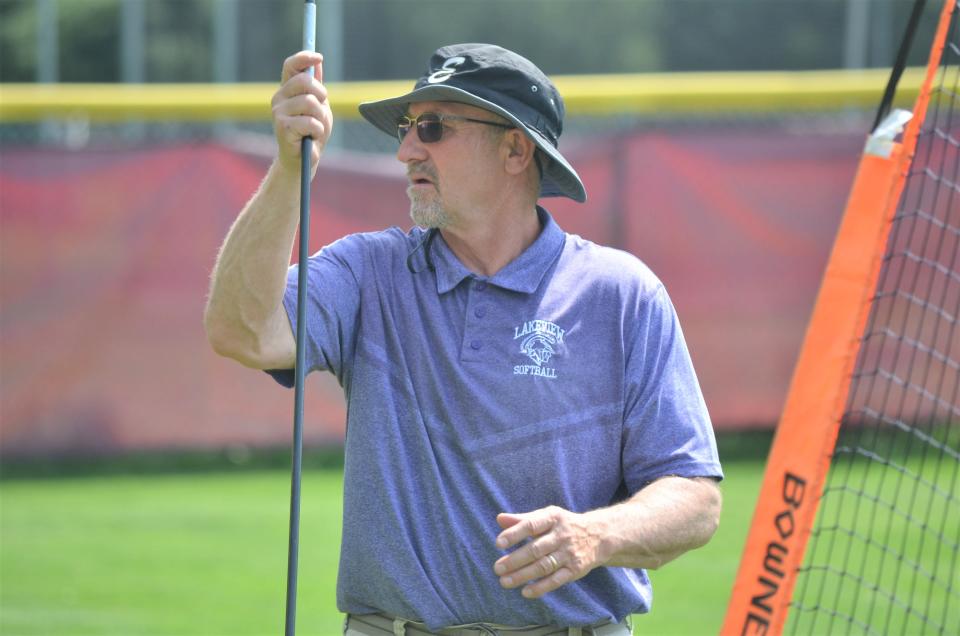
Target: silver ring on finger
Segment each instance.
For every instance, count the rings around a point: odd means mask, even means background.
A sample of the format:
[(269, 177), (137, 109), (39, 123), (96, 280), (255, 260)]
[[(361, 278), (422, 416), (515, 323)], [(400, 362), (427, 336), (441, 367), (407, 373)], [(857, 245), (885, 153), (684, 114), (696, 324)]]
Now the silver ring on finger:
[(550, 554), (546, 557), (550, 564), (550, 572), (552, 573), (557, 571), (561, 567), (557, 559), (553, 554)]

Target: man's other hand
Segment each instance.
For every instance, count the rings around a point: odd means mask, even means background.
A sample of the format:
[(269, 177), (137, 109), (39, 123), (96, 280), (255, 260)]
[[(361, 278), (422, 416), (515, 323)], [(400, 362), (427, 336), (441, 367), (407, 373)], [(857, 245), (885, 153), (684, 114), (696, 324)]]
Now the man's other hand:
[(583, 514), (574, 513), (556, 506), (549, 507), (522, 514), (502, 513), (497, 516), (497, 522), (503, 530), (496, 540), (496, 547), (502, 551), (527, 541), (522, 546), (497, 560), (494, 569), (503, 587), (510, 589), (523, 586), (522, 595), (527, 598), (538, 598), (570, 582), (581, 578), (603, 563), (601, 533), (589, 513)]

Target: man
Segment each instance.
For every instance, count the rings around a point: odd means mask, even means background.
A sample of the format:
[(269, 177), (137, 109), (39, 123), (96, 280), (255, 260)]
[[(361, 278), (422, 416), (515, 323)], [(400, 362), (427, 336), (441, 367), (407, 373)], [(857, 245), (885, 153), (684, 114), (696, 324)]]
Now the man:
[[(469, 634), (628, 633), (627, 616), (648, 610), (653, 596), (646, 572), (709, 540), (718, 525), (720, 469), (711, 426), (674, 310), (660, 281), (636, 258), (564, 233), (536, 201), (547, 196), (587, 197), (581, 180), (557, 148), (564, 111), (561, 97), (546, 76), (528, 60), (496, 46), (468, 44), (440, 48), (412, 93), (360, 106), (363, 117), (400, 140), (397, 157), (406, 167), (413, 229), (349, 235), (310, 258), (306, 337), (307, 368), (333, 372), (345, 390), (348, 407), (345, 459), (344, 520), (337, 600), (349, 634)], [(263, 184), (228, 233), (215, 269), (204, 325), (215, 350), (291, 385), (295, 358), (296, 266), (286, 271), (296, 231), (300, 138), (314, 138), (313, 171), (332, 129), (320, 55), (303, 51), (286, 60), (272, 109), (279, 152)], [(301, 72), (314, 66), (316, 80)]]

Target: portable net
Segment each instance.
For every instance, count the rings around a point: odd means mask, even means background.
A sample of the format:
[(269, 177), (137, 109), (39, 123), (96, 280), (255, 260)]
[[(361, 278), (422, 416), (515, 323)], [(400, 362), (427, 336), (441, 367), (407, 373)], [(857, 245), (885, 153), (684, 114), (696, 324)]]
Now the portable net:
[(926, 82), (901, 141), (870, 136), (832, 252), (779, 425), (722, 633), (726, 634), (960, 634), (960, 306), (960, 27), (956, 0), (946, 0), (932, 45)]
[(956, 10), (899, 205), (894, 216), (846, 404), (814, 528), (808, 544), (806, 561), (799, 570), (788, 633), (822, 633), (943, 634), (960, 632), (960, 488), (960, 326), (960, 36)]

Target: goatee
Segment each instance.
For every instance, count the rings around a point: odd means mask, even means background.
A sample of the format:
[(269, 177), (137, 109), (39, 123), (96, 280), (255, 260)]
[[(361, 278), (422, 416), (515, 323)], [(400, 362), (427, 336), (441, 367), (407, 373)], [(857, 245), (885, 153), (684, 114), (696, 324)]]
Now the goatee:
[(449, 225), (449, 218), (435, 192), (425, 193), (415, 186), (409, 186), (407, 192), (410, 202), (410, 216), (416, 225), (426, 229), (433, 228), (441, 229)]
[[(411, 203), (410, 215), (415, 224), (426, 229), (433, 228), (441, 229), (449, 224), (450, 220), (440, 200), (438, 183), (439, 179), (435, 169), (427, 162), (415, 162), (407, 165), (407, 175), (411, 184), (406, 191)], [(415, 180), (423, 177), (427, 179), (432, 187), (416, 184)]]

